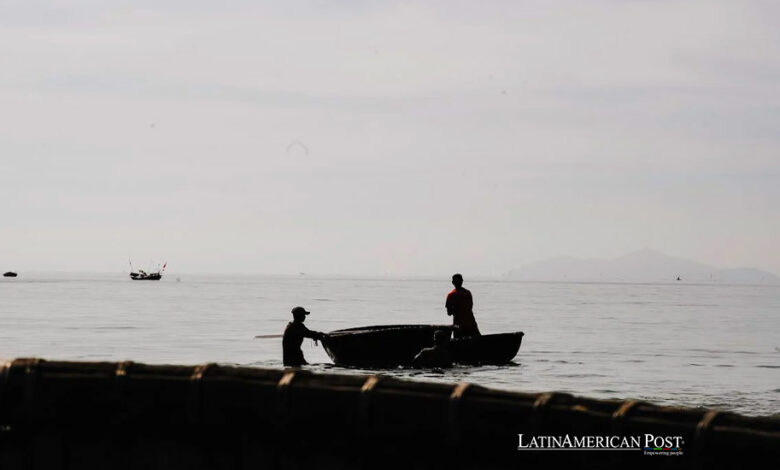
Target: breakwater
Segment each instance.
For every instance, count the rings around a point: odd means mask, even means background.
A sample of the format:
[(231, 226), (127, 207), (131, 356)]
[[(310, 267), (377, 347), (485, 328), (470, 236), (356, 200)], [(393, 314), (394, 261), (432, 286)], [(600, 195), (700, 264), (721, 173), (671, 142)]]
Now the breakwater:
[[(754, 418), (702, 409), (662, 407), (635, 401), (598, 400), (553, 393), (532, 394), (495, 390), (471, 384), (424, 383), (377, 376), (318, 374), (304, 370), (233, 367), (210, 364), (192, 366), (143, 364), (128, 362), (63, 362), (32, 359), (7, 360), (0, 370), (0, 468), (94, 469), (103, 468), (301, 468), (311, 465), (321, 468), (386, 468), (404, 465), (416, 468), (512, 468), (556, 460), (577, 468), (731, 468), (756, 457), (771, 467), (780, 462), (780, 419)], [(671, 439), (642, 442), (648, 436)]]

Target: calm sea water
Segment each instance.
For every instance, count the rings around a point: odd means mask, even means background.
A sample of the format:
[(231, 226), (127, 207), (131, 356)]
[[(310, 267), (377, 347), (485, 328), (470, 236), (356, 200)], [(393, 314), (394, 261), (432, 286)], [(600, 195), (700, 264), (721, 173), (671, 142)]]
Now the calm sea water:
[[(399, 377), (448, 382), (468, 381), (497, 388), (525, 391), (561, 391), (593, 397), (642, 399), (661, 404), (714, 407), (750, 415), (780, 415), (780, 287), (673, 284), (602, 284), (466, 281), (474, 296), (476, 317), (483, 333), (525, 331), (522, 347), (513, 365), (498, 367), (458, 367), (444, 371), (382, 371)], [(133, 282), (124, 275), (49, 275), (0, 279), (0, 357), (37, 357), (76, 360), (130, 360), (153, 363), (193, 363), (212, 362), (264, 367), (281, 367), (281, 339), (255, 340), (253, 335), (281, 333), (295, 304), (312, 310), (306, 325), (319, 331), (366, 325), (408, 323), (449, 323), (442, 304), (451, 287), (448, 281), (285, 278), (241, 276), (181, 276), (181, 283), (171, 275), (159, 282)], [(323, 349), (307, 339), (303, 348), (312, 370), (347, 373), (363, 372), (333, 366)]]

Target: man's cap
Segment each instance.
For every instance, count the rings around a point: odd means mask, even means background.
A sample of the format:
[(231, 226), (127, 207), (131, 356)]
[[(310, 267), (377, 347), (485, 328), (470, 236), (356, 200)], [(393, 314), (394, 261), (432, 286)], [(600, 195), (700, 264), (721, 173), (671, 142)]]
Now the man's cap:
[(298, 314), (302, 314), (306, 315), (310, 314), (310, 312), (305, 310), (304, 308), (300, 306), (295, 306), (291, 311), (291, 312), (293, 315)]

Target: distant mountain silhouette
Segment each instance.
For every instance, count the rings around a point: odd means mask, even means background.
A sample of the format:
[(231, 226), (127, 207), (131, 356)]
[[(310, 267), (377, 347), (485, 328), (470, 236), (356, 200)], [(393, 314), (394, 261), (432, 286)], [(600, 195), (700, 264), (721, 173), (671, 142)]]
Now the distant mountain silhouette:
[(644, 249), (613, 259), (583, 259), (572, 257), (559, 257), (535, 263), (507, 272), (505, 278), (515, 280), (561, 281), (652, 282), (674, 281), (679, 277), (681, 281), (762, 284), (780, 284), (780, 278), (769, 272), (754, 268), (722, 269), (693, 261), (672, 257), (654, 250)]

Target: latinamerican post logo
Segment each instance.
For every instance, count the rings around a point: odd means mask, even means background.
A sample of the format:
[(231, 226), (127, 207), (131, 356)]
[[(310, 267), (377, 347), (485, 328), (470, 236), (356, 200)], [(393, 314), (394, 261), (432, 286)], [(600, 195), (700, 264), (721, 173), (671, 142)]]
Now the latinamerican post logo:
[(684, 442), (682, 436), (658, 436), (651, 434), (647, 434), (635, 436), (597, 435), (572, 436), (567, 434), (563, 435), (552, 435), (527, 437), (523, 434), (518, 434), (518, 450), (525, 451), (642, 451), (644, 455), (650, 455), (679, 456), (683, 455), (682, 446)]

